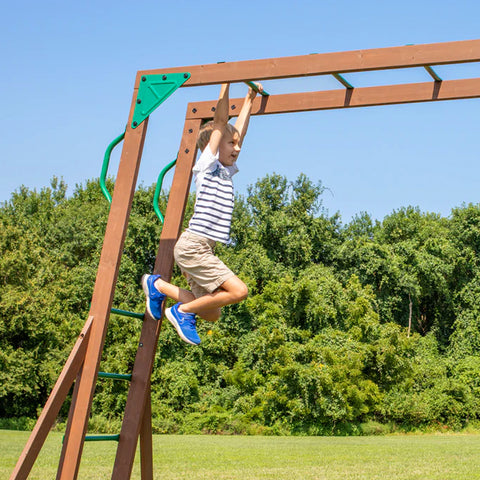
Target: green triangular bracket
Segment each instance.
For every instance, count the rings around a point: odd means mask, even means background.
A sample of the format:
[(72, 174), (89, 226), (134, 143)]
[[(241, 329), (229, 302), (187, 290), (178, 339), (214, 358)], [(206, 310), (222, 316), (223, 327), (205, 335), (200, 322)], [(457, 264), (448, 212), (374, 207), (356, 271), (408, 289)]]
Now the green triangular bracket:
[(141, 124), (153, 111), (190, 78), (190, 73), (187, 72), (183, 73), (176, 73), (149, 75), (145, 75), (141, 77), (137, 95), (136, 105), (134, 111), (131, 128), (135, 128)]

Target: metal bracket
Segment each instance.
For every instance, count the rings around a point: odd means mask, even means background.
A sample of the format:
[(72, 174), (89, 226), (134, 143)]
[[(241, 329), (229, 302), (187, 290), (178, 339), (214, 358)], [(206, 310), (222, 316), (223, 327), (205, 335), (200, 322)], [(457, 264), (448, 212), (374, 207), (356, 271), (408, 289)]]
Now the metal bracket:
[(140, 81), (131, 127), (135, 128), (141, 124), (153, 111), (190, 78), (190, 73), (187, 72), (183, 73), (175, 73), (152, 75), (146, 75), (142, 76)]

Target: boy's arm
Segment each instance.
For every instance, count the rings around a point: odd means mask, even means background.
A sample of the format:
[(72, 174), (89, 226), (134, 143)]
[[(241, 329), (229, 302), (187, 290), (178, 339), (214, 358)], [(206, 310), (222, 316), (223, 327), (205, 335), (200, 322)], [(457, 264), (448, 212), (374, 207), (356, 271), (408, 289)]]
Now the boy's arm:
[(215, 111), (213, 123), (213, 130), (208, 145), (213, 155), (217, 154), (222, 137), (224, 133), (225, 126), (228, 122), (229, 117), (228, 113), (229, 107), (229, 84), (222, 84), (219, 97)]
[[(241, 148), (242, 143), (247, 131), (253, 102), (257, 94), (255, 90), (250, 87), (244, 101), (241, 111), (235, 123), (235, 127), (239, 133), (240, 137), (238, 143)], [(260, 83), (256, 83), (259, 92), (263, 92), (263, 87)]]

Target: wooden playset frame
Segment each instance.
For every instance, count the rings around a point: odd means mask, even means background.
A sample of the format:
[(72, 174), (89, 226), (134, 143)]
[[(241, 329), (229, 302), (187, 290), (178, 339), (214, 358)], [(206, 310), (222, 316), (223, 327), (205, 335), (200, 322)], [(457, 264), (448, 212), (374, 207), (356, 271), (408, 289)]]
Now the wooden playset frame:
[[(480, 98), (480, 78), (442, 81), (433, 69), (436, 65), (480, 62), (480, 40), (464, 41), (309, 55), (142, 71), (137, 72), (130, 112), (95, 284), (88, 318), (37, 422), (10, 478), (10, 480), (26, 479), (73, 383), (74, 390), (65, 437), (56, 478), (64, 480), (77, 478), (111, 308), (149, 118), (133, 126), (134, 111), (139, 102), (138, 91), (142, 80), (152, 75), (160, 75), (167, 79), (170, 74), (188, 72), (189, 76), (182, 87), (323, 75), (334, 75), (345, 87), (335, 90), (256, 97), (251, 115), (259, 115), (380, 105), (475, 98)], [(156, 321), (145, 313), (134, 366), (112, 475), (113, 479), (130, 479), (137, 444), (140, 437), (141, 463), (141, 479), (153, 479), (150, 378), (162, 322)], [(188, 103), (184, 127), (154, 270), (168, 281), (171, 277), (173, 266), (173, 248), (180, 233), (197, 151), (196, 142), (198, 131), (203, 121), (212, 117), (217, 100)], [(359, 88), (355, 88), (343, 79), (342, 74), (366, 71), (409, 68), (424, 67), (433, 79), (429, 82)], [(233, 117), (243, 103), (243, 99), (232, 99), (229, 106)]]

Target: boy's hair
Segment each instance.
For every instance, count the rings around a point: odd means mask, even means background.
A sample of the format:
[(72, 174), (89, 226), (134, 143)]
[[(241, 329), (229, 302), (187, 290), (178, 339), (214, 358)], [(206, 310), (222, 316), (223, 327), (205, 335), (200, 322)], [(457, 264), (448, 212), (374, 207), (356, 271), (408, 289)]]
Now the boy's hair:
[[(197, 146), (202, 152), (208, 144), (212, 133), (214, 124), (213, 119), (201, 126), (198, 137), (197, 142)], [(232, 136), (239, 136), (239, 133), (235, 127), (228, 122), (225, 126), (226, 130), (232, 134)]]

